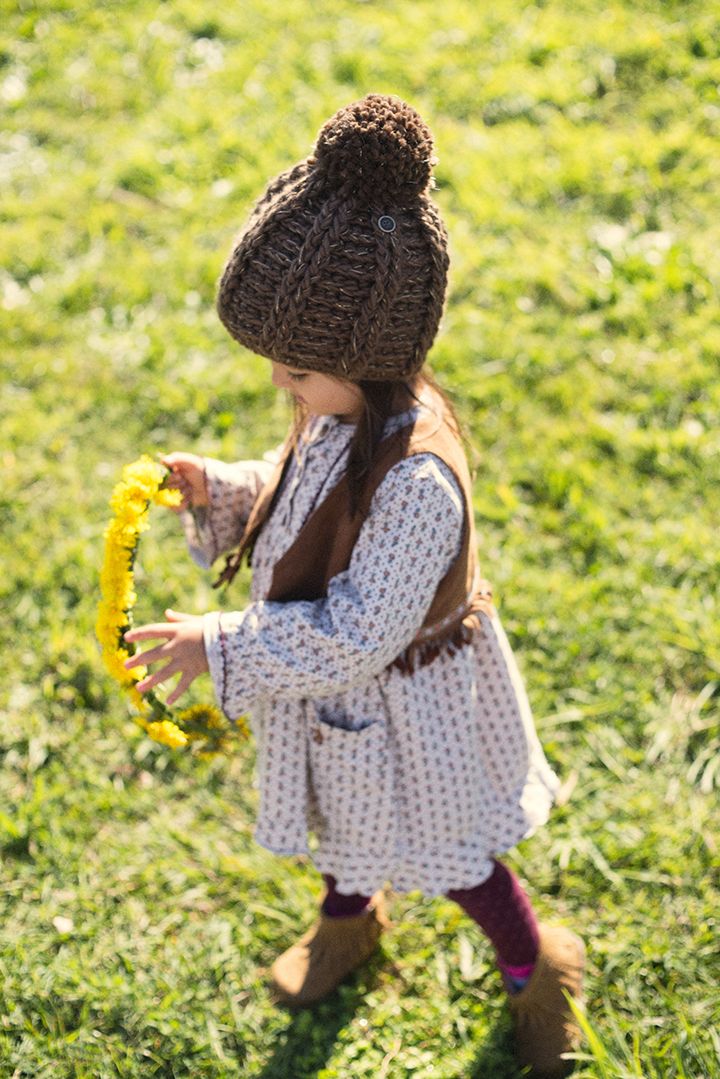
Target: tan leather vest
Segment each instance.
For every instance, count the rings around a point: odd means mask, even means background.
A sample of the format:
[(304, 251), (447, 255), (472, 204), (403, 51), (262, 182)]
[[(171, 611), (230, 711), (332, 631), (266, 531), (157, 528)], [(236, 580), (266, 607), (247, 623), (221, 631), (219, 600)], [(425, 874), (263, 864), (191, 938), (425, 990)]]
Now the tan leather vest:
[[(308, 517), (295, 540), (275, 565), (267, 600), (276, 601), (315, 600), (327, 596), (327, 586), (332, 577), (348, 568), (354, 547), (376, 490), (391, 468), (405, 458), (422, 453), (432, 453), (450, 467), (462, 491), (464, 506), (462, 541), (460, 552), (440, 582), (422, 625), (412, 643), (392, 664), (407, 673), (430, 662), (442, 651), (452, 651), (470, 639), (479, 612), (493, 614), (492, 595), (489, 583), (479, 577), (472, 507), (471, 480), (464, 452), (449, 418), (423, 410), (415, 422), (400, 429), (381, 442), (362, 494), (359, 510), (351, 516), (347, 479), (343, 477)], [(273, 509), (289, 459), (288, 453), (259, 495), (251, 513), (239, 549), (227, 559), (225, 568), (215, 586), (231, 581), (245, 554)]]

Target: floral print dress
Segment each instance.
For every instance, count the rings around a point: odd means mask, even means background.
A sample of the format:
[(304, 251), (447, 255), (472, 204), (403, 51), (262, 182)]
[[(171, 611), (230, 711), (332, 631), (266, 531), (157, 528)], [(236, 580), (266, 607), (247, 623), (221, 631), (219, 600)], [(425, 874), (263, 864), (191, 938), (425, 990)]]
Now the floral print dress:
[[(347, 570), (331, 579), (326, 599), (283, 603), (266, 600), (274, 565), (292, 543), (309, 514), (342, 476), (353, 428), (332, 416), (311, 419), (288, 471), (273, 514), (264, 527), (254, 550), (251, 602), (245, 609), (204, 615), (204, 639), (216, 697), (231, 720), (248, 713), (257, 742), (258, 817), (254, 834), (259, 843), (278, 854), (309, 853), (320, 872), (333, 874), (340, 892), (371, 894), (388, 881), (398, 891), (420, 890), (430, 896), (479, 884), (491, 873), (491, 856), (505, 852), (546, 820), (558, 784), (537, 739), (524, 687), (498, 616), (483, 616), (470, 644), (406, 675), (388, 665), (415, 637), (440, 581), (460, 549), (463, 513), (462, 496), (450, 468), (430, 453), (407, 458), (391, 469), (377, 490)], [(192, 556), (204, 567), (238, 543), (254, 500), (274, 467), (270, 461), (227, 463), (206, 459), (209, 507), (183, 519)], [(417, 407), (389, 420), (386, 435), (417, 418)]]

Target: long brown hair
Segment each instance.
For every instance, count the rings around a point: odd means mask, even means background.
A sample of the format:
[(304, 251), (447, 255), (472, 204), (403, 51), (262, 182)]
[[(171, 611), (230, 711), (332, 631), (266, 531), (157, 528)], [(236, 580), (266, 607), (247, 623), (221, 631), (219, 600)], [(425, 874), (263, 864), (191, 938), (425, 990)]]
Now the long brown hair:
[[(362, 380), (356, 383), (363, 396), (363, 410), (357, 423), (349, 446), (346, 471), (351, 503), (351, 510), (354, 515), (358, 510), (363, 487), (373, 465), (386, 423), (392, 415), (405, 411), (420, 401), (422, 392), (427, 388), (438, 399), (458, 438), (466, 445), (466, 439), (455, 410), (445, 391), (440, 387), (428, 368), (424, 367), (411, 381), (403, 380), (384, 381), (372, 380)], [(290, 447), (294, 447), (307, 420), (307, 414), (301, 405), (296, 405), (295, 422), (289, 440)]]
[[(439, 404), (445, 419), (449, 421), (457, 437), (467, 448), (468, 444), (452, 403), (429, 371), (424, 367), (412, 380), (380, 381), (369, 380), (356, 383), (362, 391), (363, 410), (354, 431), (349, 448), (346, 472), (349, 490), (351, 512), (353, 516), (359, 511), (364, 486), (376, 457), (386, 423), (391, 416), (412, 407), (413, 402), (420, 402), (422, 391), (428, 389)], [(232, 581), (244, 557), (251, 563), (255, 543), (262, 528), (275, 507), (281, 488), (279, 483), (266, 510), (246, 535), (239, 549), (227, 557), (224, 569), (212, 586), (217, 587)], [(296, 402), (294, 423), (286, 440), (283, 453), (284, 470), (295, 449), (308, 419), (308, 412)]]

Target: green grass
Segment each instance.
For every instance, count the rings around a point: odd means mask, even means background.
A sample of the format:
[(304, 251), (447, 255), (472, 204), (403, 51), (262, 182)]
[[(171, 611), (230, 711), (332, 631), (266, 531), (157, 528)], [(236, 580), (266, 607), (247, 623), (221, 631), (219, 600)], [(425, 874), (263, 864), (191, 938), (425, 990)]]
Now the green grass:
[[(508, 1022), (489, 948), (455, 906), (410, 895), (393, 901), (394, 930), (369, 968), (315, 1011), (293, 1017), (271, 1005), (263, 972), (314, 914), (319, 884), (308, 863), (275, 859), (253, 845), (252, 746), (233, 760), (195, 763), (138, 737), (118, 693), (102, 673), (92, 632), (107, 499), (122, 465), (142, 452), (187, 448), (230, 459), (258, 455), (282, 434), (289, 414), (269, 384), (267, 364), (234, 348), (212, 312), (215, 281), (247, 208), (270, 176), (309, 151), (318, 127), (335, 109), (370, 90), (399, 93), (418, 107), (434, 129), (439, 157), (437, 194), (451, 234), (452, 288), (433, 364), (456, 400), (476, 448), (476, 509), (484, 572), (497, 584), (504, 621), (525, 671), (541, 738), (570, 795), (546, 828), (512, 855), (543, 916), (576, 927), (589, 942), (588, 1038), (578, 1077), (704, 1079), (720, 1075), (718, 984), (718, 792), (720, 780), (717, 493), (720, 476), (720, 366), (717, 144), (720, 131), (720, 5), (653, 2), (469, 3), (256, 0), (216, 7), (188, 1), (99, 3), (0, 3), (0, 173), (2, 388), (0, 407), (3, 677), (0, 692), (2, 909), (0, 1075), (23, 1077), (240, 1076), (256, 1079), (514, 1078)], [(216, 607), (217, 596), (189, 563), (171, 517), (158, 511), (142, 549), (140, 616)]]

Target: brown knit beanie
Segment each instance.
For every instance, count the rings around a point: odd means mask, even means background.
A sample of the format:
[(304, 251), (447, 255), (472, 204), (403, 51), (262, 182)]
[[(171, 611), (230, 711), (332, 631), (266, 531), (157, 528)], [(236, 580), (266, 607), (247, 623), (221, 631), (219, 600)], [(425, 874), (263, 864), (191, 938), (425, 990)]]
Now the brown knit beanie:
[(419, 371), (436, 334), (444, 302), (448, 263), (446, 232), (438, 210), (429, 196), (434, 151), (430, 132), (416, 111), (397, 97), (372, 94), (340, 110), (321, 129), (313, 155), (273, 180), (256, 206), (227, 263), (220, 283), (217, 305), (220, 318), (232, 337), (256, 353), (292, 366), (352, 379), (391, 380), (406, 378)]

